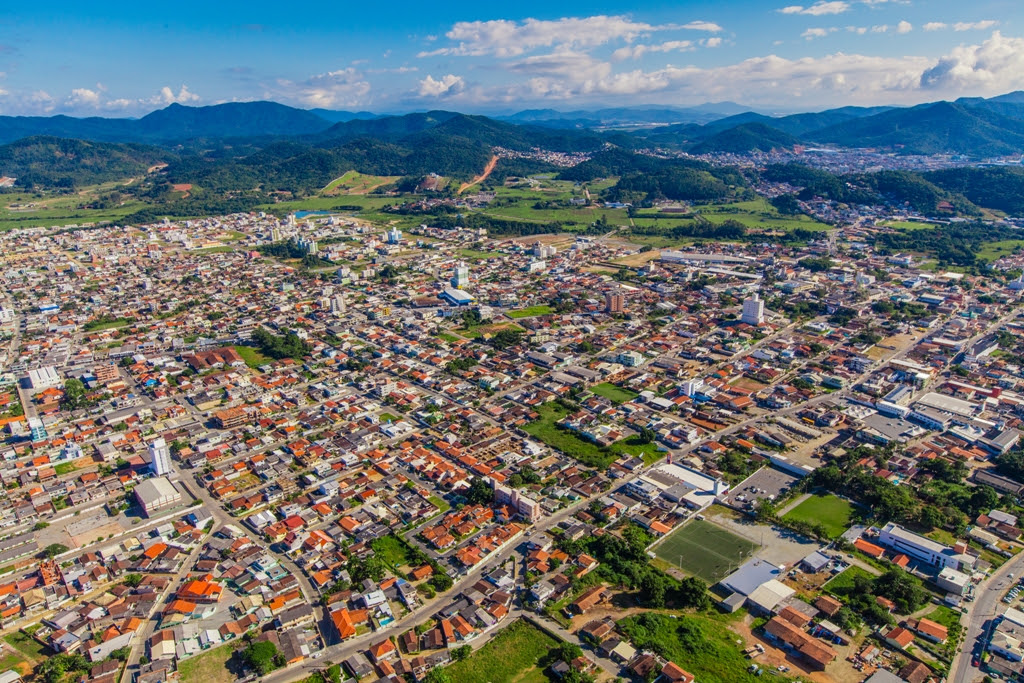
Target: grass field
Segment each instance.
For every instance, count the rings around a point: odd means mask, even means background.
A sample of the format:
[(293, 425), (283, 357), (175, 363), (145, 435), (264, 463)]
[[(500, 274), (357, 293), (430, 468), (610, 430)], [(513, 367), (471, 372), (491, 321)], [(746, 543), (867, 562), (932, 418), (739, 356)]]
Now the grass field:
[(548, 678), (538, 664), (558, 644), (556, 640), (542, 631), (524, 621), (516, 621), (508, 626), (493, 639), (465, 660), (451, 664), (445, 669), (452, 683), (548, 683)]
[(619, 626), (637, 649), (651, 650), (682, 667), (693, 675), (701, 683), (751, 683), (764, 680), (778, 682), (791, 680), (768, 667), (769, 676), (758, 677), (746, 669), (751, 663), (742, 653), (743, 641), (723, 623), (726, 617), (681, 614), (672, 616), (649, 612), (627, 617), (619, 622)]
[(636, 398), (639, 394), (628, 389), (622, 388), (610, 383), (602, 383), (591, 387), (590, 391), (597, 395), (608, 399), (615, 403), (619, 404), (627, 402)]
[(18, 631), (4, 636), (4, 644), (14, 651), (9, 651), (5, 648), (0, 654), (0, 672), (13, 669), (26, 678), (38, 664), (49, 655), (49, 651), (28, 635)]
[(36, 227), (58, 227), (70, 224), (100, 223), (119, 220), (125, 216), (145, 207), (144, 203), (136, 201), (129, 202), (119, 206), (106, 209), (88, 209), (79, 207), (89, 203), (102, 193), (110, 191), (125, 183), (107, 183), (103, 185), (86, 187), (73, 194), (58, 194), (42, 193), (42, 197), (32, 193), (16, 193), (0, 195), (0, 230)]
[(657, 557), (711, 584), (716, 582), (739, 567), (760, 546), (707, 521), (693, 520), (670, 534), (653, 549)]
[(452, 334), (443, 332), (440, 332), (435, 335), (439, 338), (450, 343), (456, 343), (461, 341), (460, 337)]
[(828, 495), (813, 495), (802, 502), (786, 514), (783, 518), (814, 524), (821, 524), (828, 530), (830, 537), (835, 538), (839, 536), (849, 528), (853, 507), (849, 502), (829, 493)]
[(204, 653), (179, 662), (178, 667), (181, 683), (232, 683), (238, 678), (227, 667), (227, 663), (235, 649), (233, 644), (227, 644), (208, 651)]
[(869, 579), (875, 578), (869, 572), (860, 567), (851, 565), (846, 569), (824, 584), (823, 589), (841, 598), (847, 598), (853, 590), (855, 577), (859, 576), (863, 576)]
[(664, 453), (659, 452), (653, 443), (641, 444), (633, 437), (624, 439), (604, 448), (570, 431), (559, 429), (556, 423), (569, 413), (566, 409), (556, 403), (549, 403), (536, 408), (541, 418), (524, 426), (524, 430), (547, 445), (558, 450), (588, 466), (603, 470), (622, 455), (642, 457), (647, 465), (651, 464), (663, 457)]
[(462, 249), (459, 249), (458, 252), (461, 258), (469, 260), (486, 260), (488, 259), (503, 256), (500, 252), (485, 251), (466, 248)]
[(363, 174), (353, 170), (332, 181), (321, 192), (325, 195), (335, 195), (352, 194), (359, 195), (366, 194), (378, 187), (385, 184), (395, 182), (399, 177), (379, 176)]
[(237, 345), (232, 347), (245, 362), (248, 367), (253, 368), (257, 368), (263, 365), (273, 362), (273, 359), (265, 355), (254, 347)]
[(538, 305), (522, 309), (509, 311), (505, 313), (509, 318), (516, 319), (548, 315), (554, 312), (554, 310), (551, 306), (545, 305)]
[(401, 567), (409, 565), (408, 555), (409, 547), (405, 542), (394, 536), (389, 535), (373, 540), (370, 545), (373, 550), (375, 555), (385, 562), (394, 571), (396, 571)]

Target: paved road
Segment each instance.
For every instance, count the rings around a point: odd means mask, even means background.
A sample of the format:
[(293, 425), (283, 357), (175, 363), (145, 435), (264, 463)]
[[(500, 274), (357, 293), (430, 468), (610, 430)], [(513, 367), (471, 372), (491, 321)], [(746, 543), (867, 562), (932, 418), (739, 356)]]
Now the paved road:
[(976, 589), (974, 602), (968, 603), (968, 610), (961, 620), (967, 624), (963, 643), (950, 665), (951, 674), (948, 680), (958, 683), (968, 683), (983, 675), (982, 671), (972, 665), (974, 647), (984, 644), (987, 627), (995, 615), (1003, 611), (1000, 600), (1016, 579), (1009, 579), (1008, 574), (1012, 573), (1019, 578), (1024, 570), (1024, 553), (1008, 561), (993, 573)]

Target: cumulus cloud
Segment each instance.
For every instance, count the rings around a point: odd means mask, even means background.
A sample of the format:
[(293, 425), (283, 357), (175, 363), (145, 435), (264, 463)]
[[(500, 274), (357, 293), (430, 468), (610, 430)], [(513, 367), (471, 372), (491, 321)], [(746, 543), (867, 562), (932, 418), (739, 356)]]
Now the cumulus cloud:
[(346, 68), (314, 75), (303, 81), (297, 82), (285, 79), (279, 79), (269, 89), (275, 96), (311, 107), (324, 108), (355, 106), (364, 104), (372, 87), (362, 72), (352, 67)]
[[(669, 41), (659, 44), (648, 45), (644, 44), (640, 44), (621, 48), (615, 51), (612, 55), (613, 61), (621, 61), (627, 59), (638, 59), (648, 53), (683, 51), (688, 51), (694, 49), (692, 41), (685, 40), (683, 41)], [(711, 40), (716, 40), (720, 41), (720, 39), (708, 39)]]
[(492, 55), (500, 57), (514, 57), (537, 48), (558, 46), (569, 47), (593, 47), (617, 40), (632, 42), (639, 36), (671, 28), (633, 21), (627, 17), (598, 15), (584, 18), (566, 18), (550, 21), (528, 18), (523, 21), (501, 20), (458, 22), (444, 35), (459, 45), (419, 53), (421, 57), (442, 55), (463, 56), (475, 56)]
[(998, 25), (999, 22), (994, 20), (981, 20), (983, 21), (971, 22), (958, 22), (953, 24), (954, 30), (959, 32), (971, 30), (986, 30)]
[(876, 25), (871, 28), (871, 33), (886, 33), (889, 29), (889, 25)]
[(436, 81), (432, 76), (428, 75), (424, 79), (419, 82), (418, 94), (422, 97), (432, 97), (437, 98), (456, 94), (460, 92), (464, 89), (465, 85), (464, 79), (460, 76), (452, 74), (447, 74)]
[(76, 88), (72, 90), (71, 94), (65, 101), (65, 106), (75, 108), (79, 107), (86, 108), (98, 108), (101, 103), (101, 94), (96, 90), (85, 88)]
[(198, 102), (201, 98), (196, 94), (192, 92), (188, 88), (184, 83), (176, 94), (171, 87), (167, 86), (162, 87), (158, 94), (148, 101), (152, 104), (166, 106), (172, 104), (186, 104), (192, 102)]
[(721, 26), (715, 23), (706, 21), (694, 21), (678, 26), (679, 29), (704, 31), (714, 33), (720, 32), (723, 30)]
[(920, 87), (932, 90), (966, 90), (988, 94), (1008, 91), (1024, 87), (1024, 39), (1003, 36), (999, 31), (995, 31), (988, 40), (979, 45), (955, 47), (951, 53), (923, 72), (920, 79)]
[(784, 14), (795, 14), (817, 16), (832, 15), (844, 13), (850, 9), (850, 3), (840, 0), (821, 0), (810, 6), (793, 5), (780, 8), (778, 12)]
[(837, 29), (833, 27), (828, 28), (807, 28), (800, 36), (808, 40), (824, 37), (836, 31)]
[(718, 37), (713, 37), (705, 39), (702, 43), (705, 47), (712, 48), (719, 47), (722, 43), (722, 38)]
[(896, 27), (896, 32), (900, 34), (905, 34), (911, 32), (913, 28), (912, 24), (904, 20), (898, 23)]
[(928, 32), (942, 30), (947, 28), (948, 24), (941, 22), (929, 22), (923, 25), (923, 29)]

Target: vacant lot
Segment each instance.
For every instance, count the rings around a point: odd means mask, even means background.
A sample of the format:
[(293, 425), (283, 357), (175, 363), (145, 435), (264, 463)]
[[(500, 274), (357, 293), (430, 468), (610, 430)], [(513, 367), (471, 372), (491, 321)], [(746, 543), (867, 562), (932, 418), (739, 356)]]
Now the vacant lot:
[(629, 437), (616, 442), (609, 447), (601, 447), (571, 431), (558, 428), (557, 423), (569, 413), (565, 408), (555, 403), (549, 403), (536, 408), (541, 418), (523, 427), (524, 431), (551, 447), (556, 449), (588, 466), (603, 470), (622, 455), (640, 457), (649, 465), (659, 460), (664, 454), (652, 443), (641, 443), (638, 436)]
[(180, 662), (178, 666), (181, 683), (232, 683), (239, 678), (227, 668), (227, 664), (235, 648), (233, 644), (228, 644), (208, 651), (202, 654)]
[(505, 314), (510, 318), (515, 319), (548, 315), (554, 312), (554, 310), (551, 306), (545, 305), (538, 305), (522, 309), (509, 311)]
[(757, 544), (736, 535), (709, 522), (701, 520), (693, 520), (670, 534), (654, 548), (655, 555), (664, 561), (712, 584), (733, 571), (759, 548)]
[(827, 529), (830, 537), (835, 538), (839, 536), (849, 528), (853, 507), (849, 502), (834, 495), (813, 495), (802, 502), (785, 515), (784, 518), (814, 524), (821, 524)]
[(854, 589), (854, 581), (857, 576), (862, 576), (868, 579), (876, 578), (865, 570), (860, 567), (855, 565), (851, 565), (824, 585), (823, 589), (827, 592), (831, 593), (842, 599), (847, 599)]
[(639, 395), (635, 392), (609, 383), (604, 383), (593, 386), (590, 390), (595, 394), (608, 399), (615, 403), (620, 404), (633, 400)]
[(486, 645), (466, 659), (448, 666), (446, 670), (452, 683), (502, 683), (506, 682), (525, 683), (547, 683), (548, 679), (538, 664), (558, 643), (547, 634), (526, 622), (520, 620), (511, 624)]
[(266, 364), (272, 363), (273, 359), (265, 355), (254, 347), (237, 345), (232, 347), (246, 363), (249, 368), (257, 368)]

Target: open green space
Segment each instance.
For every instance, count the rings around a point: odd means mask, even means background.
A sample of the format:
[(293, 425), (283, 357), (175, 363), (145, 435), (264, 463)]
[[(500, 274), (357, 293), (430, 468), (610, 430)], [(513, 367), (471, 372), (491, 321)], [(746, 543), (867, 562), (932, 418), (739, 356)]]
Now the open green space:
[(235, 649), (233, 644), (227, 644), (179, 662), (178, 669), (181, 683), (231, 683), (238, 679), (228, 668), (227, 664)]
[(559, 427), (556, 423), (568, 415), (568, 410), (557, 403), (548, 403), (536, 408), (541, 418), (524, 426), (524, 431), (551, 447), (558, 450), (588, 466), (605, 470), (610, 464), (623, 455), (642, 457), (647, 465), (655, 462), (663, 456), (653, 443), (640, 443), (638, 437), (631, 437), (618, 441), (608, 447), (602, 447), (571, 431)]
[(1003, 241), (988, 242), (977, 252), (977, 258), (986, 261), (994, 261), (1000, 258), (1014, 254), (1016, 250), (1024, 248), (1024, 240), (1001, 240)]
[(364, 194), (384, 184), (395, 182), (399, 178), (395, 176), (380, 176), (365, 174), (352, 170), (335, 179), (322, 190), (322, 194)]
[(961, 614), (960, 612), (944, 605), (940, 605), (935, 607), (932, 611), (926, 614), (925, 617), (950, 629), (960, 624)]
[(826, 495), (812, 495), (788, 512), (784, 517), (786, 519), (824, 526), (830, 537), (835, 538), (839, 536), (849, 528), (853, 506), (847, 501), (832, 494)]
[(460, 337), (449, 333), (444, 332), (440, 332), (435, 335), (439, 338), (450, 343), (456, 343), (461, 341)]
[(547, 683), (549, 679), (541, 669), (540, 662), (558, 643), (553, 637), (524, 621), (518, 620), (508, 626), (493, 639), (466, 659), (450, 665), (445, 669), (452, 683)]
[(712, 585), (736, 569), (758, 549), (758, 545), (705, 520), (692, 520), (670, 534), (654, 548), (655, 555), (662, 560)]
[(396, 422), (400, 419), (393, 414), (386, 412), (380, 414), (379, 419), (385, 422)]
[(196, 249), (191, 253), (202, 254), (230, 253), (236, 250), (232, 246), (222, 245), (220, 246), (215, 246)]
[(259, 350), (253, 347), (240, 345), (237, 345), (232, 347), (245, 362), (248, 367), (253, 368), (257, 368), (263, 365), (273, 362), (273, 359), (265, 355)]
[(448, 502), (441, 498), (437, 496), (429, 496), (428, 501), (433, 505), (438, 508), (439, 513), (443, 513), (449, 510), (451, 506)]
[(30, 661), (36, 662), (52, 654), (49, 649), (42, 645), (36, 640), (28, 635), (19, 631), (17, 631), (4, 636), (4, 641), (9, 645), (20, 653)]
[(487, 251), (465, 248), (458, 250), (460, 257), (467, 260), (485, 260), (502, 256), (500, 252)]
[(617, 404), (625, 403), (636, 398), (639, 394), (631, 390), (620, 387), (610, 383), (602, 383), (589, 388), (593, 393), (597, 395), (608, 399)]
[(505, 313), (509, 318), (516, 319), (554, 314), (554, 309), (548, 305), (537, 305), (522, 309), (509, 311)]
[(396, 536), (390, 535), (373, 540), (370, 545), (373, 550), (375, 555), (385, 562), (393, 571), (397, 571), (401, 567), (409, 565), (410, 561), (408, 556), (410, 548), (406, 542)]
[(873, 575), (864, 569), (856, 565), (852, 565), (834, 577), (824, 584), (823, 589), (835, 595), (841, 599), (848, 598), (854, 589), (856, 576), (862, 576), (868, 579), (874, 579)]
[[(721, 618), (690, 614), (670, 615), (649, 612), (625, 618), (617, 623), (637, 649), (650, 650), (675, 663), (694, 675), (695, 680), (705, 683), (740, 683), (766, 680), (785, 681), (790, 679), (777, 675), (758, 677), (747, 670), (751, 662), (742, 652), (743, 641), (723, 623)], [(768, 667), (770, 674), (778, 674)]]
[(118, 206), (99, 209), (83, 208), (95, 200), (101, 192), (107, 192), (115, 189), (118, 184), (108, 183), (103, 185), (86, 187), (73, 194), (29, 193), (12, 193), (0, 194), (0, 230), (37, 227), (59, 227), (72, 224), (83, 225), (116, 221), (146, 206), (143, 202), (130, 201)]

